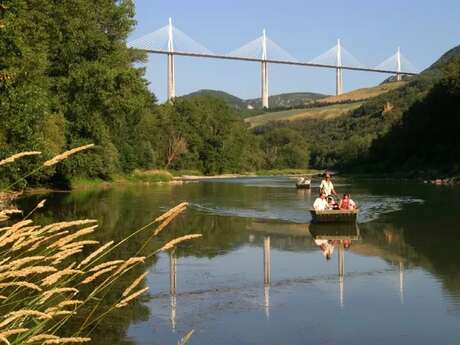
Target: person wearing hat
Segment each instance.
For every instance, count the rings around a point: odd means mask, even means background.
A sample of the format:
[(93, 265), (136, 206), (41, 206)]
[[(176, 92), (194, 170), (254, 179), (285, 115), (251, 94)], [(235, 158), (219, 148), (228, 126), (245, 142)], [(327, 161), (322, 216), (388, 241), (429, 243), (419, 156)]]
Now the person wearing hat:
[(324, 178), (321, 183), (320, 186), (320, 192), (324, 192), (327, 196), (334, 194), (332, 195), (337, 195), (337, 194), (334, 188), (333, 184), (331, 180), (331, 177), (329, 173), (325, 173)]

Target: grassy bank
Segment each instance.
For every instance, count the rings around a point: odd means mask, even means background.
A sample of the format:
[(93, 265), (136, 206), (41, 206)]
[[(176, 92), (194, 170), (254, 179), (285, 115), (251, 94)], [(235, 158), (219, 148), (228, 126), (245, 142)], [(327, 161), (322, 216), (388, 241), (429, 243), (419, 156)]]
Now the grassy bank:
[(194, 176), (196, 179), (217, 178), (234, 178), (244, 176), (291, 176), (306, 175), (311, 176), (322, 172), (314, 169), (274, 169), (272, 170), (259, 170), (255, 172), (245, 172), (233, 174), (206, 175), (199, 171), (195, 170), (181, 170), (177, 171), (157, 170), (150, 170), (144, 171), (136, 170), (130, 174), (126, 175), (118, 175), (114, 176), (109, 180), (82, 178), (82, 177), (71, 179), (71, 189), (76, 190), (98, 188), (105, 188), (117, 185), (142, 184), (180, 183), (184, 179), (190, 179)]

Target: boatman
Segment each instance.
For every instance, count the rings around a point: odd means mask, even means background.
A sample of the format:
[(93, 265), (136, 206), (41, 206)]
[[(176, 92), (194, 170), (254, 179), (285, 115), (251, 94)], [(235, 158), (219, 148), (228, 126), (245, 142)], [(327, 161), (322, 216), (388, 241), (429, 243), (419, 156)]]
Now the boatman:
[(334, 194), (332, 195), (337, 195), (337, 194), (334, 188), (333, 184), (331, 180), (331, 177), (329, 173), (325, 173), (324, 178), (321, 183), (320, 186), (320, 192), (324, 192), (327, 196)]
[(313, 204), (313, 206), (314, 210), (319, 211), (323, 211), (328, 209), (329, 207), (328, 203), (326, 199), (326, 195), (324, 192), (320, 192), (320, 196), (317, 198)]

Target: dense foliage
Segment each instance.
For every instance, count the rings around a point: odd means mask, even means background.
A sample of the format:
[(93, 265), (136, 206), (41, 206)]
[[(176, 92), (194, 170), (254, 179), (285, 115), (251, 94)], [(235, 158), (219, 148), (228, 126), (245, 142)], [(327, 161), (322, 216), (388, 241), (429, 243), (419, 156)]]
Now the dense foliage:
[[(84, 0), (60, 1), (4, 0), (1, 7), (0, 72), (0, 157), (27, 150), (41, 151), (46, 159), (69, 148), (89, 143), (95, 143), (97, 148), (66, 162), (56, 170), (50, 169), (27, 180), (33, 184), (59, 184), (65, 186), (75, 177), (110, 179), (113, 175), (126, 173), (136, 169), (166, 168), (171, 169), (192, 169), (207, 173), (253, 171), (264, 166), (266, 160), (258, 140), (249, 130), (237, 112), (221, 100), (210, 96), (178, 98), (171, 104), (157, 105), (155, 97), (149, 90), (143, 69), (135, 66), (145, 58), (144, 53), (126, 47), (127, 36), (134, 26), (134, 4), (131, 0), (89, 2)], [(2, 174), (2, 184), (20, 178), (19, 171), (32, 171), (36, 163), (32, 157)], [(275, 165), (304, 166), (307, 162), (297, 157)], [(284, 151), (299, 156), (294, 149), (285, 147)]]

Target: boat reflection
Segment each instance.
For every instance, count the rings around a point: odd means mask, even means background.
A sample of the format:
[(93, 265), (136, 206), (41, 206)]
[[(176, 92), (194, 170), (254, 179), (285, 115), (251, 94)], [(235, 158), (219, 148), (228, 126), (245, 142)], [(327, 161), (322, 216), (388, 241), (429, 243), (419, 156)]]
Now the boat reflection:
[(334, 248), (337, 247), (338, 255), (338, 276), (339, 298), (339, 304), (342, 309), (344, 306), (344, 287), (345, 263), (344, 252), (351, 247), (353, 241), (360, 240), (360, 234), (358, 224), (325, 224), (311, 223), (309, 229), (315, 243), (320, 249), (326, 260), (330, 260), (334, 251)]

